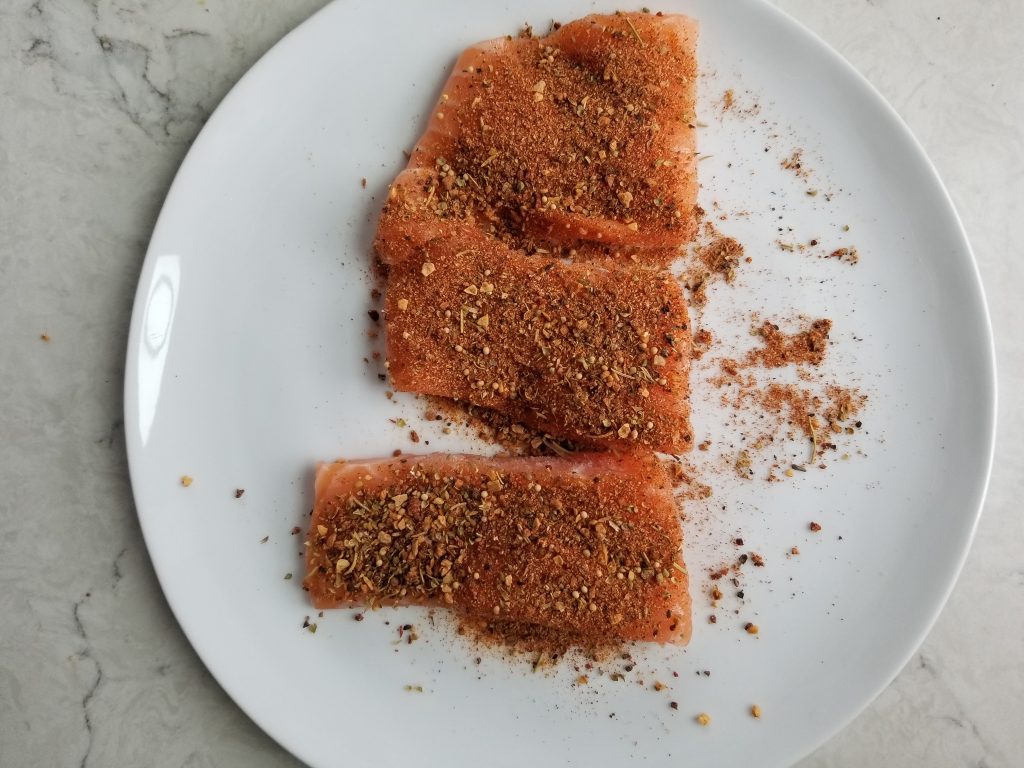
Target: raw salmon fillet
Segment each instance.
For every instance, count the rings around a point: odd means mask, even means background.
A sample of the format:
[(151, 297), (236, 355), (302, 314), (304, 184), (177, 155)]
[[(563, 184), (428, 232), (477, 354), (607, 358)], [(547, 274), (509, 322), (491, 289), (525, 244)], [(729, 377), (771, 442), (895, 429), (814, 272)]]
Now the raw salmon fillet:
[(304, 583), (316, 608), (410, 604), (448, 606), (467, 616), (556, 629), (581, 642), (619, 639), (687, 643), (691, 627), (687, 572), (682, 562), (681, 535), (669, 477), (656, 459), (582, 453), (571, 458), (497, 458), (434, 454), (425, 456), (320, 465), (316, 478), (316, 497), (307, 547), (308, 570)]
[(544, 37), (499, 38), (472, 46), (460, 56), (408, 164), (393, 184), (379, 226), (376, 247), (383, 262), (395, 262), (436, 235), (439, 222), (461, 222), (475, 227), (517, 249), (570, 256), (629, 255), (667, 263), (694, 234), (697, 224), (695, 122), (697, 23), (686, 16), (639, 13), (588, 16), (564, 25)]
[(692, 446), (688, 393), (691, 338), (686, 307), (678, 282), (664, 270), (634, 266), (607, 259), (570, 263), (546, 256), (527, 256), (477, 231), (438, 237), (401, 263), (390, 266), (385, 301), (388, 364), (393, 384), (397, 390), (444, 396), (497, 410), (531, 427), (593, 447), (643, 448), (670, 453), (686, 452)]

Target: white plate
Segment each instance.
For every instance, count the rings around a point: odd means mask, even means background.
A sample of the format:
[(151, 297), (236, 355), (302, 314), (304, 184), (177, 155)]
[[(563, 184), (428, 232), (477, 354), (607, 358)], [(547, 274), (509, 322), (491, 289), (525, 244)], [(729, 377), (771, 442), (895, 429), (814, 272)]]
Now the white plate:
[[(707, 321), (729, 345), (742, 345), (750, 308), (789, 317), (797, 310), (836, 320), (829, 372), (842, 380), (855, 375), (871, 397), (853, 459), (773, 485), (716, 475), (714, 504), (692, 506), (687, 546), (697, 591), (707, 588), (706, 570), (735, 553), (727, 542), (739, 534), (769, 559), (748, 582), (742, 611), (706, 624), (707, 598), (697, 595), (694, 640), (688, 648), (637, 648), (637, 668), (623, 683), (596, 677), (586, 688), (571, 687), (572, 668), (537, 675), (485, 653), (479, 666), (442, 616), (431, 630), (419, 611), (379, 612), (356, 624), (347, 610), (326, 615), (314, 636), (300, 627), (310, 609), (300, 588), (302, 537), (288, 534), (293, 525), (306, 526), (314, 462), (341, 455), (371, 456), (414, 447), (388, 417), (418, 418), (417, 404), (388, 402), (368, 357), (370, 240), (382, 194), (411, 146), (455, 55), (470, 42), (593, 11), (586, 2), (420, 3), (334, 3), (283, 40), (231, 91), (195, 143), (172, 186), (150, 245), (132, 318), (126, 379), (126, 421), (133, 488), (148, 548), (170, 604), (200, 657), (239, 705), (281, 744), (312, 765), (622, 765), (631, 760), (656, 765), (780, 765), (803, 756), (846, 723), (890, 681), (922, 640), (953, 586), (978, 519), (991, 459), (995, 408), (993, 349), (979, 277), (961, 226), (935, 171), (898, 117), (840, 57), (782, 13), (755, 1), (688, 0), (671, 6), (701, 20), (702, 106), (702, 202), (735, 214), (719, 226), (743, 240), (755, 262), (741, 269), (737, 287), (715, 286)], [(793, 227), (792, 238), (858, 246), (862, 263), (853, 267), (776, 249), (777, 226)], [(699, 371), (694, 384), (697, 433), (720, 437), (730, 417)], [(801, 145), (815, 174), (806, 182), (780, 169), (778, 160)], [(759, 116), (721, 115), (714, 102), (733, 86), (742, 106), (759, 101)], [(403, 621), (418, 623), (425, 638), (411, 647), (392, 643)], [(463, 449), (469, 443), (421, 427), (433, 450)], [(729, 462), (727, 441), (719, 439), (708, 456)], [(757, 639), (741, 631), (745, 619), (761, 625)], [(671, 684), (667, 693), (649, 690), (655, 677)], [(698, 712), (712, 714), (708, 729), (693, 723)], [(811, 518), (825, 526), (816, 537), (806, 529)], [(747, 714), (754, 702), (764, 709), (760, 721)]]

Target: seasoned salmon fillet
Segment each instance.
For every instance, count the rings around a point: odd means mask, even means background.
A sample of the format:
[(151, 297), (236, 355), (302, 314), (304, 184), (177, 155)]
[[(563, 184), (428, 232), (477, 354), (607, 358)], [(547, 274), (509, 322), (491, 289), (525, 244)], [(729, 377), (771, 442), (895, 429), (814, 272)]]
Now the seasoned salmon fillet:
[(661, 463), (629, 455), (579, 454), (570, 458), (497, 458), (436, 454), (424, 456), (320, 465), (316, 477), (316, 496), (307, 546), (307, 573), (304, 583), (316, 608), (413, 604), (446, 606), (472, 618), (513, 622), (560, 630), (580, 642), (621, 639), (687, 643), (691, 628), (687, 573), (681, 556), (681, 534), (669, 479)]
[(648, 449), (670, 453), (683, 453), (692, 447), (688, 394), (691, 337), (686, 307), (678, 282), (664, 270), (632, 266), (610, 259), (570, 263), (550, 257), (524, 255), (481, 233), (466, 231), (461, 236), (438, 237), (389, 271), (385, 300), (388, 366), (395, 389), (453, 398), (499, 411), (529, 426), (585, 445)]
[(639, 13), (588, 16), (564, 25), (544, 37), (499, 38), (469, 47), (459, 58), (406, 168), (393, 183), (379, 226), (376, 248), (384, 263), (401, 258), (436, 234), (439, 221), (467, 223), (517, 249), (575, 257), (630, 255), (666, 263), (696, 231), (695, 105), (697, 22), (685, 16)]

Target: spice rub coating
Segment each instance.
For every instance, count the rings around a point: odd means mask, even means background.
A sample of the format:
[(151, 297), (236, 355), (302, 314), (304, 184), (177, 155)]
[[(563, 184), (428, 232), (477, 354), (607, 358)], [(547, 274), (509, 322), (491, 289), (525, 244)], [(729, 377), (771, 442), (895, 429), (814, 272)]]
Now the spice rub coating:
[(435, 232), (439, 221), (467, 223), (519, 250), (579, 257), (635, 254), (667, 264), (696, 232), (696, 22), (682, 15), (625, 13), (589, 16), (564, 25), (545, 37), (500, 38), (470, 47), (459, 58), (408, 165), (393, 184), (379, 226), (376, 248), (385, 263), (400, 258)]
[(328, 463), (317, 470), (315, 503), (307, 547), (307, 572), (304, 585), (317, 609), (348, 605), (440, 604), (477, 619), (509, 621), (564, 631), (578, 641), (617, 639), (686, 643), (690, 633), (690, 607), (679, 526), (669, 478), (661, 464), (652, 458), (590, 454), (548, 459), (500, 458), (435, 454), (377, 461)]
[(478, 232), (467, 232), (465, 238), (440, 237), (401, 264), (389, 267), (386, 300), (388, 365), (394, 386), (399, 390), (444, 396), (497, 410), (535, 429), (585, 445), (641, 448), (671, 453), (686, 452), (692, 445), (688, 400), (691, 339), (685, 301), (677, 281), (661, 269), (625, 265), (610, 259), (571, 263), (550, 257), (523, 255)]

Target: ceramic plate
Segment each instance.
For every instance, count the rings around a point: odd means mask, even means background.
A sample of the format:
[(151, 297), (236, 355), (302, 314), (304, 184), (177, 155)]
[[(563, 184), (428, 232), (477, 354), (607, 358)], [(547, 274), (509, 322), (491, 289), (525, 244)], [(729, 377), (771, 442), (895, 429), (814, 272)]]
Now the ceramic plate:
[[(420, 610), (381, 611), (355, 623), (349, 610), (316, 617), (300, 588), (302, 537), (289, 531), (307, 525), (313, 467), (322, 459), (389, 455), (394, 450), (487, 450), (469, 437), (422, 424), (422, 405), (409, 398), (386, 399), (370, 331), (370, 241), (387, 183), (400, 169), (459, 50), (476, 41), (612, 8), (581, 2), (463, 3), (334, 3), (285, 38), (227, 96), (193, 146), (171, 189), (149, 246), (132, 318), (126, 378), (126, 424), (132, 483), (145, 539), (167, 599), (200, 657), (237, 703), (282, 745), (313, 766), (524, 765), (782, 765), (805, 755), (849, 721), (892, 679), (921, 642), (953, 586), (978, 519), (991, 460), (995, 414), (994, 363), (990, 330), (976, 267), (957, 216), (930, 163), (895, 113), (836, 53), (776, 9), (754, 1), (687, 0), (663, 9), (690, 13), (701, 21), (701, 201), (720, 229), (745, 243), (749, 257), (733, 285), (715, 284), (700, 323), (716, 331), (718, 356), (749, 347), (751, 317), (832, 317), (834, 341), (823, 374), (867, 393), (862, 428), (817, 468), (771, 483), (728, 472), (745, 416), (722, 406), (707, 363), (694, 372), (694, 418), (698, 436), (712, 439), (711, 450), (693, 459), (715, 489), (710, 501), (690, 504), (685, 528), (695, 596), (695, 630), (689, 647), (636, 647), (635, 668), (620, 682), (595, 672), (584, 687), (569, 663), (542, 673), (466, 645), (442, 614), (432, 621)], [(731, 541), (738, 536), (768, 559), (764, 569), (746, 569), (742, 601), (728, 588), (715, 625), (708, 624), (708, 571), (738, 554)], [(858, 265), (818, 257), (821, 250), (783, 251), (776, 242), (809, 243), (831, 248), (856, 246)], [(406, 418), (427, 441), (414, 446), (390, 419)], [(785, 460), (800, 461), (808, 446), (798, 439), (779, 446)], [(795, 149), (802, 149), (804, 177), (780, 165)], [(421, 641), (397, 645), (402, 623), (416, 624)], [(756, 638), (742, 631), (747, 620), (762, 628)], [(701, 711), (713, 717), (709, 728), (693, 722)], [(307, 615), (319, 625), (315, 634), (301, 628)]]

